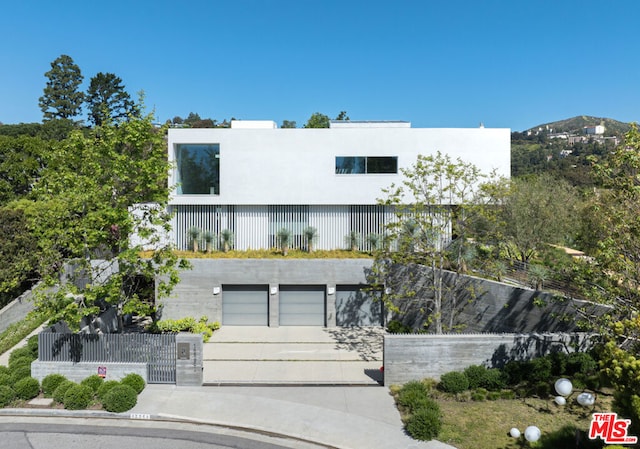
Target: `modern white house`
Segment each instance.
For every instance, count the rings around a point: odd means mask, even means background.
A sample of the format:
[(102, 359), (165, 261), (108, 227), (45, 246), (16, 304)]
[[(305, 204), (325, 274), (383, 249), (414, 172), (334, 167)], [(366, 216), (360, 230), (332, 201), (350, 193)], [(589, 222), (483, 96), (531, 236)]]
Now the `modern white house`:
[[(360, 249), (367, 250), (367, 236), (372, 233), (381, 234), (388, 222), (396, 218), (391, 207), (378, 204), (384, 189), (403, 180), (401, 169), (413, 165), (419, 156), (440, 152), (473, 164), (487, 173), (493, 170), (504, 176), (510, 176), (510, 129), (432, 129), (412, 128), (410, 123), (397, 121), (375, 122), (334, 121), (327, 129), (280, 129), (271, 121), (232, 121), (230, 129), (170, 129), (168, 135), (168, 156), (173, 165), (169, 183), (174, 188), (168, 205), (174, 214), (171, 239), (178, 249), (190, 249), (189, 229), (195, 228), (218, 237), (226, 229), (234, 234), (233, 248), (240, 250), (274, 248), (278, 233), (283, 227), (290, 231), (292, 247), (305, 248), (304, 229), (312, 226), (317, 232), (314, 249), (341, 249), (347, 247), (346, 238), (352, 231), (361, 236)], [(184, 272), (171, 297), (164, 302), (163, 318), (198, 317), (204, 315), (225, 325), (312, 326), (379, 326), (385, 324), (383, 307), (365, 288), (371, 259), (270, 259), (192, 259), (193, 269)]]
[(487, 173), (494, 169), (500, 174), (508, 177), (510, 173), (510, 131), (506, 129), (435, 129), (413, 128), (409, 122), (375, 122), (333, 121), (328, 129), (278, 129), (273, 121), (232, 121), (230, 129), (170, 129), (168, 136), (168, 158), (174, 165), (169, 181), (174, 188), (169, 204), (175, 215), (172, 238), (178, 249), (188, 249), (191, 244), (188, 237), (189, 229), (194, 227), (217, 236), (225, 229), (234, 234), (233, 247), (239, 250), (272, 248), (276, 246), (276, 233), (285, 227), (292, 233), (292, 247), (305, 246), (302, 231), (309, 226), (317, 229), (317, 240), (313, 246), (318, 249), (344, 249), (346, 235), (355, 231), (360, 235), (365, 250), (367, 234), (382, 232), (384, 224), (393, 218), (393, 211), (376, 203), (383, 195), (382, 189), (402, 182), (401, 168), (414, 164), (419, 154), (427, 155), (438, 151), (474, 164)]

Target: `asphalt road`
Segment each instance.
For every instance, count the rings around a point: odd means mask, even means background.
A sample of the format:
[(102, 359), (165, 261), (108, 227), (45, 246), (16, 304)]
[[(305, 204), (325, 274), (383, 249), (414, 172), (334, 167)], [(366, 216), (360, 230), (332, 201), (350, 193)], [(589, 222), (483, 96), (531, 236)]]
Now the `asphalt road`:
[(285, 445), (280, 445), (269, 442), (212, 432), (205, 432), (172, 428), (157, 428), (101, 425), (93, 425), (88, 421), (82, 424), (38, 423), (30, 422), (0, 422), (0, 449), (114, 449), (205, 449), (275, 449), (308, 448), (306, 443), (289, 442)]

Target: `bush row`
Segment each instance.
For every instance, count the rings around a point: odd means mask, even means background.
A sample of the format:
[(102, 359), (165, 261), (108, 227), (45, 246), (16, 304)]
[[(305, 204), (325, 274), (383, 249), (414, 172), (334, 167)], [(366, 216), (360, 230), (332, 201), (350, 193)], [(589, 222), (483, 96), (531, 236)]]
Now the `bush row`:
[(175, 320), (163, 320), (155, 322), (146, 330), (155, 333), (167, 333), (186, 332), (202, 334), (204, 342), (208, 342), (214, 331), (220, 328), (220, 323), (218, 322), (208, 323), (208, 316), (201, 316), (198, 321), (192, 317), (187, 317)]
[(440, 431), (442, 424), (442, 416), (440, 408), (437, 402), (430, 397), (431, 389), (432, 385), (425, 382), (416, 381), (406, 383), (400, 390), (397, 395), (397, 402), (406, 413), (405, 424), (406, 431), (414, 438), (420, 440), (431, 440), (437, 437)]
[(120, 381), (106, 381), (98, 375), (93, 375), (86, 378), (79, 383), (72, 382), (62, 375), (58, 374), (50, 374), (43, 379), (41, 384), (37, 379), (31, 377), (31, 363), (37, 359), (37, 350), (38, 341), (37, 336), (33, 336), (28, 341), (26, 346), (16, 349), (10, 354), (8, 366), (0, 366), (0, 407), (6, 407), (17, 399), (26, 401), (35, 398), (41, 393), (46, 397), (53, 398), (55, 402), (62, 404), (66, 409), (75, 410), (85, 409), (93, 403), (101, 403), (105, 410), (113, 412), (121, 412), (131, 409), (137, 402), (137, 396), (145, 387), (144, 379), (140, 375), (132, 373), (127, 375)]

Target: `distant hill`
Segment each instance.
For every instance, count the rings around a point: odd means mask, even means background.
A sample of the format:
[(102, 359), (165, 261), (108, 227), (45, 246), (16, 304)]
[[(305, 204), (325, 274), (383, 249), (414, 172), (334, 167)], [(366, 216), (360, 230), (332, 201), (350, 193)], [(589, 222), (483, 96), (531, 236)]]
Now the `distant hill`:
[(623, 136), (630, 128), (630, 123), (621, 122), (613, 119), (590, 116), (577, 116), (568, 119), (547, 123), (533, 127), (525, 131), (551, 133), (562, 133), (564, 132), (578, 134), (582, 134), (585, 126), (605, 125), (605, 136)]

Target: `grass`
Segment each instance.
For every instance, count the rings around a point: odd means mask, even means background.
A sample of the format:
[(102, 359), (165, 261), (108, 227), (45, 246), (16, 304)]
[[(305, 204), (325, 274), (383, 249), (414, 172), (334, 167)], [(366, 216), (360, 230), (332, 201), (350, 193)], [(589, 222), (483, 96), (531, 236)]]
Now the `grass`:
[(535, 447), (542, 449), (555, 449), (563, 447), (575, 447), (575, 429), (587, 431), (591, 420), (591, 413), (599, 411), (611, 411), (611, 396), (598, 394), (595, 410), (582, 407), (575, 402), (575, 397), (570, 398), (566, 406), (557, 406), (551, 397), (546, 400), (535, 398), (475, 402), (438, 398), (443, 415), (443, 426), (437, 440), (460, 449), (513, 449), (522, 447), (521, 442), (507, 435), (510, 429), (516, 426), (523, 434), (525, 428), (531, 425), (537, 426), (543, 435)]
[(24, 320), (10, 324), (6, 330), (0, 334), (0, 354), (5, 353), (36, 329), (43, 324), (45, 320), (33, 314), (29, 314)]
[[(201, 251), (196, 252), (190, 251), (174, 251), (178, 257), (188, 259), (286, 259), (372, 259), (372, 253), (347, 250), (315, 250), (311, 252), (307, 252), (299, 249), (290, 249), (286, 257), (277, 249), (270, 249), (268, 250), (248, 250), (242, 251), (232, 250), (227, 252), (217, 251), (213, 251), (209, 253)], [(142, 252), (141, 257), (151, 257), (152, 252)]]

